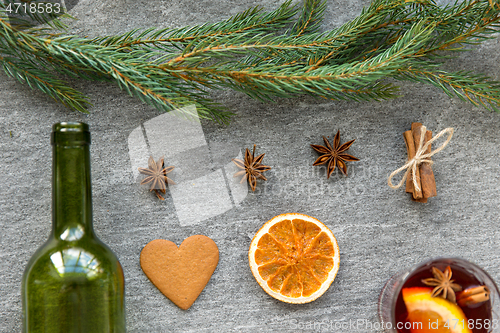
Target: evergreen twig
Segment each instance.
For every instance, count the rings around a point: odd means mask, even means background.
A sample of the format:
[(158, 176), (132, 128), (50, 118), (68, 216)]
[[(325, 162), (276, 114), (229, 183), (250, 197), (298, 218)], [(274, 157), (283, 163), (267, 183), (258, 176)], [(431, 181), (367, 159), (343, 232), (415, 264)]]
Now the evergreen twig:
[[(64, 35), (66, 25), (54, 14), (32, 14), (29, 18), (46, 25), (39, 27), (29, 27), (27, 20), (7, 18), (7, 5), (15, 0), (9, 0), (0, 4), (0, 63), (6, 73), (33, 88), (38, 89), (72, 109), (85, 112), (90, 104), (83, 94), (70, 87), (59, 75), (75, 78), (113, 81), (128, 93), (161, 110), (167, 111), (194, 103), (202, 117), (226, 122), (230, 114), (207, 96), (206, 88), (215, 89), (231, 88), (261, 100), (308, 94), (328, 99), (379, 100), (397, 97), (397, 87), (383, 82), (386, 77), (432, 84), (451, 96), (498, 111), (500, 106), (500, 84), (482, 75), (466, 72), (447, 73), (440, 68), (441, 64), (467, 44), (473, 45), (497, 36), (500, 29), (500, 0), (467, 0), (442, 7), (429, 0), (375, 0), (354, 19), (333, 30), (324, 32), (319, 31), (326, 6), (325, 0), (304, 0), (301, 8), (288, 0), (274, 11), (266, 12), (259, 8), (253, 8), (220, 22), (182, 28), (134, 30), (118, 35), (90, 39)], [(63, 18), (71, 17), (64, 13)]]

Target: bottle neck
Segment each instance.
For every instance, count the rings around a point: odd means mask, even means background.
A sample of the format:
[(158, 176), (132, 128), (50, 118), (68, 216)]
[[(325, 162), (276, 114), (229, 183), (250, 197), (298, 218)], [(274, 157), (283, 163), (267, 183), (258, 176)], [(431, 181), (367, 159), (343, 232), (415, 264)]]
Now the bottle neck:
[(53, 228), (52, 233), (55, 238), (66, 241), (75, 241), (80, 239), (85, 236), (93, 236), (91, 189), (90, 158), (89, 144), (82, 143), (67, 145), (54, 143), (53, 148)]

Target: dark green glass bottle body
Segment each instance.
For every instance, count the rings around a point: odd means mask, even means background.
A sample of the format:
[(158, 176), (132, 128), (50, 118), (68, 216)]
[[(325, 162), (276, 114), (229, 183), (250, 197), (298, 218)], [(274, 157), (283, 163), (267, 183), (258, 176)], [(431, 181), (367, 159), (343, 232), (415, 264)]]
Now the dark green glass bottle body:
[(36, 251), (30, 260), (23, 275), (22, 288), (23, 318), (23, 333), (95, 333), (125, 332), (124, 285), (124, 277), (121, 265), (112, 251), (96, 237), (92, 224), (92, 212), (90, 170), (90, 135), (87, 125), (82, 123), (62, 123), (54, 125), (52, 136), (53, 154), (53, 196), (52, 212), (53, 216), (52, 231), (46, 243)]

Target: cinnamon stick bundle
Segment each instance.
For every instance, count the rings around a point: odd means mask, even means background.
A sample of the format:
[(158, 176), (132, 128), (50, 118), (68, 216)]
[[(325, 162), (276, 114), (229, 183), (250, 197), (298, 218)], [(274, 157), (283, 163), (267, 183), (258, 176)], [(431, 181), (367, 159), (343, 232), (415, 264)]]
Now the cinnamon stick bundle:
[[(437, 196), (435, 180), (431, 165), (428, 163), (422, 163), (417, 168), (415, 175), (415, 177), (420, 188), (416, 189), (413, 184), (413, 176), (411, 172), (408, 174), (406, 182), (406, 192), (412, 193), (412, 199), (419, 202), (426, 203), (428, 198)], [(411, 130), (404, 132), (404, 138), (406, 143), (408, 158), (410, 160), (414, 158), (421, 138), (421, 131), (422, 123), (412, 123)], [(427, 130), (424, 137), (423, 146), (428, 141), (432, 139), (432, 131)], [(425, 152), (426, 154), (431, 152), (431, 146), (429, 146)]]

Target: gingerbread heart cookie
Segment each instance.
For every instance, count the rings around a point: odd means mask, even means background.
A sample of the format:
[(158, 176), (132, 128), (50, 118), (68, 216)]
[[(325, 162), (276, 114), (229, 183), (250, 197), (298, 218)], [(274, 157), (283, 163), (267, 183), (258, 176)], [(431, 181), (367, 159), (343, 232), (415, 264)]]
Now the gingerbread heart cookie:
[(145, 246), (141, 252), (140, 259), (141, 268), (153, 284), (168, 298), (180, 308), (186, 310), (192, 305), (204, 288), (210, 279), (218, 263), (219, 257), (218, 247), (213, 240), (206, 236), (200, 235), (194, 235), (185, 239), (179, 247), (171, 241), (158, 239), (150, 242)]

